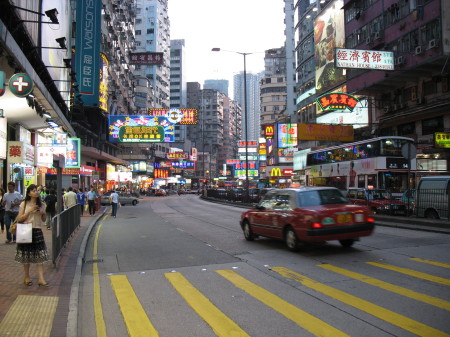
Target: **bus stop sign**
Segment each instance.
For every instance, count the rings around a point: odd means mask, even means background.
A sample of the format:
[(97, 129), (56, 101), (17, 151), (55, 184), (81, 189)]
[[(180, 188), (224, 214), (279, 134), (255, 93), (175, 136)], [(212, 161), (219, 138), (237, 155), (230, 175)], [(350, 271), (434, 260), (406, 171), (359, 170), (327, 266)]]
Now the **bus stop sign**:
[(407, 159), (407, 160), (411, 160), (415, 158), (416, 158), (417, 150), (417, 149), (414, 144), (408, 143), (407, 143), (403, 145), (401, 150), (403, 157)]

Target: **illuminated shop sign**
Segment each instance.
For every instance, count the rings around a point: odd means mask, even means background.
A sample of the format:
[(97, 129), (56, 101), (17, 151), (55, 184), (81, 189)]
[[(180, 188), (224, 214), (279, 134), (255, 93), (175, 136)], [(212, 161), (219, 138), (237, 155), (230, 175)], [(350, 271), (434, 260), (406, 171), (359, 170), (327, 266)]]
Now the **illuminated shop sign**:
[(173, 115), (174, 116), (180, 117), (180, 121), (177, 123), (183, 125), (187, 125), (198, 124), (198, 113), (197, 109), (183, 109), (179, 108), (181, 109), (149, 109), (148, 112), (149, 116), (165, 116), (165, 117)]
[[(235, 170), (235, 174), (234, 174), (236, 178), (241, 178), (246, 177), (246, 170)], [(253, 170), (249, 169), (248, 172), (248, 176), (251, 177), (257, 177), (259, 175), (259, 171), (257, 170)]]
[[(316, 100), (318, 104), (323, 111), (348, 110), (352, 112), (355, 107), (359, 102), (358, 98), (355, 97), (346, 93), (336, 92), (327, 93), (318, 97)], [(345, 111), (340, 111), (343, 112)]]
[[(256, 147), (258, 146), (258, 142), (256, 141), (247, 141), (247, 147)], [(246, 141), (239, 141), (238, 143), (238, 147), (245, 147), (246, 145)]]
[(172, 163), (172, 167), (173, 169), (184, 170), (194, 170), (195, 168), (195, 162), (193, 161), (173, 161)]
[(434, 134), (435, 146), (435, 147), (440, 148), (450, 148), (450, 133), (446, 132), (438, 132)]
[(67, 141), (65, 156), (65, 167), (68, 168), (80, 168), (81, 163), (80, 144), (80, 138), (68, 138)]
[(109, 116), (109, 140), (112, 142), (128, 142), (126, 143), (135, 142), (143, 143), (154, 142), (174, 142), (175, 138), (175, 129), (174, 124), (169, 121), (167, 117), (161, 116), (143, 116), (135, 115), (129, 116), (121, 115), (117, 116)]
[(364, 50), (346, 49), (336, 48), (336, 67), (339, 68), (370, 69), (379, 70), (394, 70), (394, 53), (390, 51), (368, 50)]
[(298, 126), (298, 136), (300, 140), (332, 141), (350, 142), (354, 141), (354, 133), (353, 126), (349, 125), (318, 124), (309, 124), (299, 123)]
[(298, 145), (297, 136), (298, 138), (297, 131), (297, 124), (278, 124), (278, 148), (280, 148), (293, 147)]
[(166, 153), (166, 158), (169, 159), (176, 159), (174, 160), (183, 159), (187, 159), (189, 158), (189, 154), (186, 152), (172, 152), (170, 153)]
[(99, 95), (99, 109), (106, 113), (108, 113), (108, 67), (109, 62), (107, 57), (104, 53), (100, 53), (101, 58), (100, 69)]
[(273, 138), (274, 136), (274, 126), (272, 125), (265, 125), (264, 128), (264, 137), (267, 138)]

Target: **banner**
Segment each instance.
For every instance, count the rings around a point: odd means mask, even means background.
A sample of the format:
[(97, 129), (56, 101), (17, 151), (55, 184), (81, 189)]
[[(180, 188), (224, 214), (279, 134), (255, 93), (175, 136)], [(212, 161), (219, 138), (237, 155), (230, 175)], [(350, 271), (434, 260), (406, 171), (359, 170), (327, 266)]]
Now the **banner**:
[(354, 131), (352, 126), (337, 125), (317, 124), (307, 124), (299, 123), (298, 126), (298, 139), (301, 140), (333, 141), (350, 142), (354, 142)]
[(85, 106), (97, 106), (99, 103), (99, 89), (100, 67), (100, 53), (101, 31), (101, 18), (102, 0), (77, 0), (76, 11), (76, 28), (75, 61), (75, 70), (80, 93), (82, 96), (82, 100)]

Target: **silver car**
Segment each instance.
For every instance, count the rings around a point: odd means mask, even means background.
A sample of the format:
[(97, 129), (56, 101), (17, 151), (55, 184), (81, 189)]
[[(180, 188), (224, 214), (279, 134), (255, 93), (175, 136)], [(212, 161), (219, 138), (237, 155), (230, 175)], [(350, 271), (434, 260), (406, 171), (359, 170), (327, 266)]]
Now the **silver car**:
[[(139, 203), (139, 199), (135, 196), (130, 194), (124, 194), (120, 192), (117, 192), (119, 196), (119, 201), (121, 205), (131, 205), (135, 206)], [(101, 205), (110, 205), (110, 198), (111, 192), (106, 193), (100, 197), (101, 199)]]

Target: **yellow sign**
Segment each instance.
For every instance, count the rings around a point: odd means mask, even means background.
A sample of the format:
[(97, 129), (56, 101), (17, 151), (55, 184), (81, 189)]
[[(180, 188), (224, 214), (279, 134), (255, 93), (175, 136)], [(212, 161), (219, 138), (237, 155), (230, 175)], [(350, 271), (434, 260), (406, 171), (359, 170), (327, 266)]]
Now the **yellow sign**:
[(281, 169), (279, 168), (272, 168), (270, 172), (270, 176), (273, 177), (277, 177), (282, 176)]
[(436, 132), (434, 135), (435, 143), (435, 147), (438, 148), (450, 148), (450, 133), (442, 132)]
[(324, 124), (304, 124), (300, 123), (298, 126), (298, 139), (301, 140), (329, 141), (335, 141), (350, 142), (354, 141), (354, 133), (353, 126), (342, 125)]
[(27, 187), (34, 183), (34, 176), (24, 176), (24, 187)]

